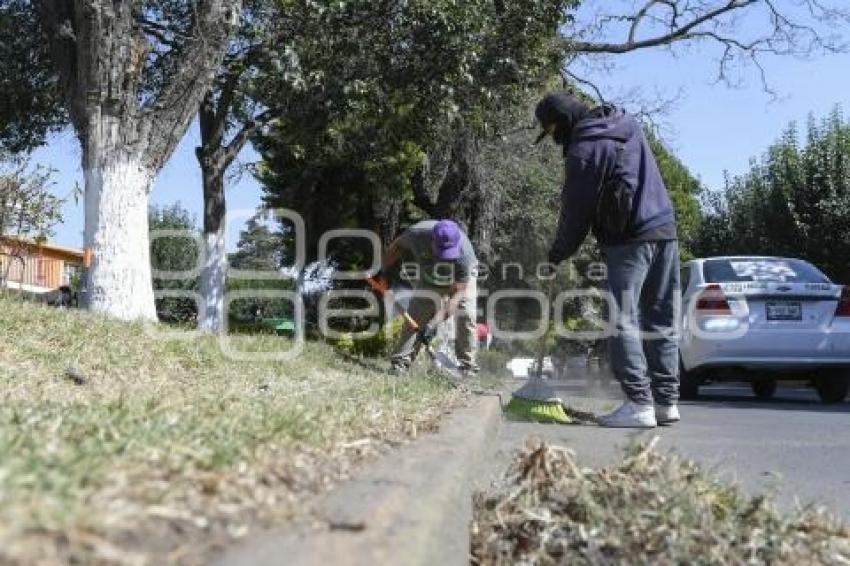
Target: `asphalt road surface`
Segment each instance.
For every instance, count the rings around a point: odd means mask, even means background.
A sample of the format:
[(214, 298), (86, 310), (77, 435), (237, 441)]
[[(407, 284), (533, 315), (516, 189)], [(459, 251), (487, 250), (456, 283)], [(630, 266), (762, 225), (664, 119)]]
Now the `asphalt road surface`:
[[(498, 459), (504, 461), (529, 437), (538, 437), (575, 450), (582, 465), (596, 467), (613, 461), (620, 450), (634, 440), (648, 440), (656, 435), (660, 436), (659, 448), (671, 450), (696, 460), (722, 478), (739, 484), (749, 493), (772, 493), (785, 509), (811, 503), (825, 506), (850, 521), (850, 402), (834, 405), (823, 405), (813, 390), (802, 385), (780, 384), (774, 399), (760, 402), (751, 393), (749, 385), (722, 385), (702, 387), (700, 400), (681, 403), (682, 422), (670, 427), (659, 427), (653, 430), (607, 429), (595, 426), (538, 425), (520, 422), (506, 422), (499, 440)], [(566, 382), (558, 387), (559, 394), (570, 406), (599, 413), (615, 408), (621, 399), (619, 389), (615, 385), (588, 387), (583, 379)]]

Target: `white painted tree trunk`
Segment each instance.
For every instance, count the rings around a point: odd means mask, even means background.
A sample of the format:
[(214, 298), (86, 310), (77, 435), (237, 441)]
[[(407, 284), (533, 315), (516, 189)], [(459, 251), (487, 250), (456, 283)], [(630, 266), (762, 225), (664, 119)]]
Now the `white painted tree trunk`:
[[(149, 253), (148, 196), (153, 179), (175, 150), (210, 86), (228, 48), (230, 36), (240, 22), (241, 0), (208, 0), (192, 3), (190, 30), (171, 25), (183, 20), (184, 6), (169, 6), (151, 17), (183, 38), (151, 62), (152, 47), (139, 26), (138, 2), (97, 0), (34, 0), (34, 5), (56, 69), (68, 114), (82, 146), (86, 191), (86, 215), (85, 246), (91, 250), (92, 264), (87, 275), (86, 304), (92, 310), (122, 319), (156, 319)], [(157, 85), (147, 84), (142, 70), (152, 63)]]
[(212, 333), (220, 333), (224, 331), (224, 300), (227, 266), (225, 226), (222, 222), (217, 232), (208, 233), (204, 234), (205, 246), (204, 266), (201, 273), (200, 284), (200, 290), (203, 301), (200, 310), (200, 330)]
[(93, 261), (90, 269), (87, 301), (89, 309), (123, 320), (157, 320), (151, 276), (148, 224), (148, 195), (154, 175), (143, 166), (139, 159), (123, 158), (96, 163), (85, 170), (85, 205), (86, 211), (85, 244), (92, 252)]

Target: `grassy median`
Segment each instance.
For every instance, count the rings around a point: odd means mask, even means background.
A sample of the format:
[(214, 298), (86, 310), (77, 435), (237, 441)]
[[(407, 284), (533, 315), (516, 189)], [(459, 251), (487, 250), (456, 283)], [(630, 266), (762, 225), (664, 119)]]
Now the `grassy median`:
[(293, 347), (293, 343), (274, 336), (233, 336), (232, 349), (252, 353), (245, 362), (224, 355), (218, 339), (136, 324), (126, 324), (75, 311), (60, 311), (0, 296), (0, 562), (43, 563), (150, 563), (200, 561), (206, 550), (246, 534), (253, 526), (285, 521), (299, 514), (311, 497), (344, 476), (362, 459), (435, 426), (444, 411), (463, 401), (463, 394), (439, 380), (420, 378), (398, 381), (354, 363), (342, 361), (329, 346), (307, 343), (303, 352), (289, 361), (262, 361), (260, 354)]
[(502, 484), (491, 492), (476, 497), (472, 537), (473, 564), (505, 564), (701, 564), (712, 565), (739, 564), (850, 564), (850, 528), (820, 510), (805, 509), (790, 515), (780, 514), (768, 498), (744, 496), (736, 487), (717, 481), (690, 461), (655, 451), (652, 444), (630, 448), (620, 463), (597, 470), (582, 469), (570, 450), (533, 442), (515, 459)]

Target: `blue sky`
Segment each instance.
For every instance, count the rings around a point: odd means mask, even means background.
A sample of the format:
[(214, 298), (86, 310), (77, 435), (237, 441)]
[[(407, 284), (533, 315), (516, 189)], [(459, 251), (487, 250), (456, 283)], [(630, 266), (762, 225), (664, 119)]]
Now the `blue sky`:
[(751, 158), (761, 156), (772, 142), (777, 139), (793, 120), (804, 126), (810, 113), (817, 118), (824, 117), (837, 106), (850, 110), (850, 54), (821, 56), (807, 60), (776, 57), (764, 59), (769, 87), (777, 93), (775, 97), (765, 92), (755, 68), (743, 69), (741, 86), (733, 87), (715, 83), (718, 66), (712, 53), (694, 51), (677, 58), (662, 50), (622, 55), (613, 70), (596, 80), (603, 85), (603, 94), (624, 92), (639, 86), (650, 99), (656, 92), (673, 98), (682, 88), (682, 96), (673, 106), (672, 111), (660, 118), (664, 139), (684, 163), (710, 188), (723, 187), (724, 170), (733, 175), (743, 173), (747, 168)]
[[(162, 206), (179, 202), (194, 215), (199, 226), (202, 220), (202, 199), (201, 176), (194, 150), (200, 140), (197, 124), (192, 124), (174, 154), (158, 176), (151, 197), (151, 204)], [(62, 197), (68, 195), (77, 183), (83, 185), (79, 145), (72, 131), (68, 130), (52, 137), (47, 145), (34, 152), (31, 162), (53, 167), (56, 171), (54, 192)], [(260, 203), (261, 190), (258, 184), (249, 173), (235, 176), (229, 183), (226, 196), (231, 214), (243, 210), (245, 216), (241, 222), (233, 218), (234, 230), (230, 231), (228, 239), (232, 247), (238, 237), (238, 228)], [(63, 245), (82, 247), (84, 221), (82, 199), (77, 204), (70, 198), (63, 209), (64, 222), (56, 228), (52, 241)], [(258, 158), (251, 148), (247, 148), (232, 169), (239, 171), (239, 163), (248, 163)]]
[[(715, 51), (693, 48), (676, 58), (666, 51), (645, 51), (618, 57), (615, 68), (592, 77), (603, 88), (607, 96), (626, 93), (638, 87), (648, 96), (671, 97), (682, 89), (682, 96), (662, 118), (665, 140), (685, 164), (710, 188), (722, 187), (725, 170), (734, 175), (745, 171), (751, 158), (760, 156), (793, 120), (804, 124), (809, 113), (824, 117), (837, 104), (850, 110), (850, 54), (823, 56), (808, 60), (774, 58), (764, 61), (769, 81), (780, 97), (775, 101), (764, 91), (753, 68), (743, 73), (744, 83), (739, 89), (712, 83), (717, 71)], [(153, 204), (162, 205), (180, 202), (200, 220), (202, 208), (200, 174), (193, 150), (199, 140), (197, 126), (193, 124), (174, 155), (158, 177), (151, 199)], [(72, 132), (64, 132), (51, 138), (49, 145), (34, 152), (33, 162), (51, 166), (57, 170), (55, 192), (63, 196), (83, 180), (79, 163), (80, 149)], [(260, 203), (260, 187), (247, 172), (236, 182), (230, 182), (227, 196), (229, 209), (250, 211)], [(70, 201), (64, 208), (65, 222), (57, 228), (54, 240), (63, 245), (82, 246), (83, 207)], [(239, 159), (248, 163), (257, 156), (248, 148)], [(230, 235), (229, 247), (233, 246), (237, 235), (235, 228)]]

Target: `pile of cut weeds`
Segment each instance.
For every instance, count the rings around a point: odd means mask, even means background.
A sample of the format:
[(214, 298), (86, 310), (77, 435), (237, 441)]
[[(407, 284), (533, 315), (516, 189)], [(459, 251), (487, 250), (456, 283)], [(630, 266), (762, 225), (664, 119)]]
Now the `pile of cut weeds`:
[(746, 498), (737, 487), (719, 482), (702, 471), (692, 462), (654, 450), (655, 441), (628, 449), (622, 463), (597, 470), (581, 469), (571, 450), (532, 442), (512, 463), (502, 485), (490, 493), (476, 495), (471, 548), (474, 564), (671, 564), (676, 563), (731, 564), (754, 563), (781, 564), (850, 564), (850, 529), (820, 509), (804, 509), (791, 515), (782, 515), (767, 497)]

